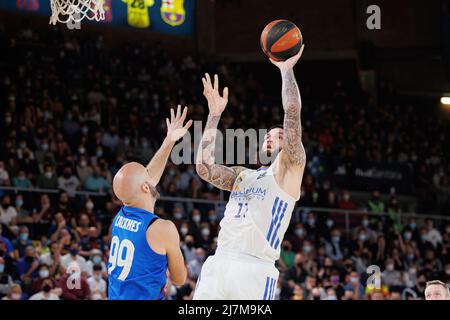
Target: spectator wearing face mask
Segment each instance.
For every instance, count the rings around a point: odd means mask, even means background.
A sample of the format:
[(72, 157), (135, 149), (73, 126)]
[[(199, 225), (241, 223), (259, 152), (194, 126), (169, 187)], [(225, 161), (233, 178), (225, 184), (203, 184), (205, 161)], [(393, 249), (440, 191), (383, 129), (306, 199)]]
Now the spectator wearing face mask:
[(342, 245), (341, 241), (340, 232), (338, 229), (333, 229), (331, 233), (331, 235), (330, 240), (326, 242), (325, 248), (327, 256), (331, 258), (334, 261), (342, 260), (343, 258)]
[(27, 297), (22, 293), (22, 290), (19, 284), (12, 284), (10, 287), (8, 294), (4, 297), (3, 296), (2, 300), (23, 300)]
[(5, 269), (6, 263), (4, 258), (0, 256), (0, 298), (1, 298), (8, 294), (10, 286), (13, 284), (13, 280), (11, 276), (5, 272)]
[(33, 280), (39, 277), (38, 271), (39, 265), (39, 261), (36, 255), (36, 250), (32, 245), (28, 245), (25, 250), (24, 256), (17, 261), (15, 273), (17, 279), (20, 279), (27, 288), (31, 286)]
[(31, 224), (33, 221), (32, 216), (31, 218), (30, 213), (24, 206), (24, 200), (23, 195), (19, 194), (16, 196), (15, 203), (15, 208), (17, 212), (17, 223), (20, 224)]
[(414, 288), (412, 288), (412, 289), (418, 297), (424, 298), (424, 292), (426, 287), (426, 283), (427, 281), (426, 276), (422, 273), (418, 273), (416, 278), (416, 282)]
[(0, 223), (5, 225), (6, 226), (10, 227), (14, 225), (16, 225), (17, 213), (16, 209), (11, 205), (11, 198), (9, 195), (5, 195), (2, 200), (1, 202), (0, 211)]
[(59, 297), (53, 289), (54, 288), (54, 284), (51, 279), (47, 279), (42, 282), (41, 286), (41, 290), (30, 297), (29, 300), (60, 300)]
[(79, 254), (79, 244), (76, 242), (72, 242), (68, 253), (61, 257), (61, 266), (65, 268), (66, 269), (79, 268), (80, 272), (88, 273), (87, 272), (86, 260), (80, 255)]
[(282, 247), (280, 255), (280, 262), (282, 262), (284, 270), (291, 268), (295, 263), (295, 253), (292, 249), (292, 245), (289, 241), (285, 240), (282, 245)]
[[(83, 154), (81, 155), (80, 156), (79, 161), (76, 167), (76, 172), (77, 174), (80, 179), (80, 185), (84, 185), (87, 178), (93, 174), (93, 170), (91, 166), (88, 165), (87, 156)], [(84, 146), (83, 149), (84, 151)]]
[(403, 272), (403, 282), (407, 288), (414, 288), (416, 284), (417, 272), (417, 268), (415, 263), (411, 263), (411, 264), (407, 270)]
[(338, 202), (338, 208), (344, 210), (356, 210), (358, 209), (356, 205), (351, 199), (351, 197), (349, 191), (345, 190), (343, 190), (342, 193), (342, 195)]
[(57, 189), (58, 185), (58, 182), (56, 172), (55, 174), (53, 167), (49, 164), (44, 165), (44, 170), (38, 177), (36, 185), (38, 188), (47, 189)]
[(173, 207), (172, 211), (173, 219), (174, 219), (173, 221), (178, 230), (179, 229), (184, 218), (185, 214), (184, 215), (184, 210), (182, 204), (177, 204)]
[(64, 168), (63, 175), (59, 177), (58, 178), (58, 187), (59, 189), (67, 192), (70, 197), (74, 197), (76, 193), (80, 186), (80, 182), (78, 178), (72, 173), (72, 167), (68, 166)]
[(14, 255), (16, 259), (17, 260), (24, 255), (25, 251), (25, 250), (28, 246), (32, 246), (32, 242), (29, 238), (29, 232), (28, 227), (24, 226), (20, 226), (19, 232), (18, 239), (14, 240), (13, 243), (14, 251)]
[(302, 248), (303, 244), (303, 242), (307, 236), (307, 233), (303, 225), (304, 224), (299, 223), (297, 224), (296, 224), (291, 232), (288, 231), (285, 238), (290, 242), (292, 246), (292, 250), (295, 252), (299, 252)]
[(89, 286), (90, 292), (90, 299), (93, 300), (105, 300), (106, 298), (107, 282), (103, 279), (102, 275), (103, 273), (101, 264), (97, 264), (93, 266), (93, 272), (91, 276), (87, 279), (87, 282)]
[(219, 219), (218, 215), (216, 212), (216, 210), (211, 209), (207, 211), (207, 220), (209, 224), (211, 233), (213, 235), (218, 234), (218, 223), (220, 222)]
[(193, 260), (195, 259), (196, 254), (195, 252), (196, 250), (194, 246), (194, 240), (193, 236), (188, 234), (189, 235), (186, 235), (184, 239), (184, 243), (181, 246), (186, 263), (188, 263)]
[(25, 171), (24, 170), (20, 170), (18, 174), (18, 175), (13, 178), (13, 186), (19, 188), (30, 188), (33, 186), (30, 180), (26, 175)]
[(307, 215), (306, 219), (304, 222), (304, 226), (306, 231), (310, 236), (315, 237), (319, 234), (318, 225), (315, 213), (311, 212), (310, 211)]
[(45, 265), (49, 266), (49, 272), (50, 276), (54, 276), (56, 272), (59, 268), (61, 261), (61, 248), (59, 243), (57, 242), (52, 242), (50, 245), (50, 252), (45, 253), (41, 255), (39, 259), (41, 264), (41, 265)]
[(183, 222), (182, 222), (179, 228), (179, 232), (181, 237), (182, 238), (189, 234), (191, 234), (189, 224), (185, 221)]
[(189, 229), (195, 234), (199, 234), (201, 228), (202, 218), (200, 210), (196, 209), (194, 209), (191, 214), (191, 219)]
[(360, 280), (360, 276), (355, 272), (351, 272), (345, 277), (345, 281), (344, 290), (347, 291), (352, 291), (353, 293), (353, 299), (357, 300), (362, 299), (364, 298), (365, 292), (364, 286), (361, 284)]
[(382, 282), (388, 286), (390, 288), (402, 288), (405, 286), (402, 275), (400, 271), (395, 269), (395, 265), (393, 259), (390, 258), (385, 261), (385, 269), (382, 273), (381, 276)]
[(206, 256), (205, 250), (202, 248), (197, 248), (195, 252), (195, 258), (187, 263), (187, 265), (190, 277), (194, 277), (197, 278), (200, 274), (203, 264), (205, 260)]
[(86, 263), (87, 275), (91, 277), (94, 273), (94, 269), (96, 266), (100, 266), (100, 269), (103, 276), (107, 276), (107, 269), (106, 264), (103, 259), (103, 255), (101, 250), (97, 249), (92, 249), (90, 252), (90, 258)]
[(419, 239), (417, 242), (417, 247), (419, 251), (421, 256), (424, 256), (426, 251), (429, 250), (435, 250), (435, 248), (433, 244), (429, 241), (428, 236), (428, 229), (425, 227), (421, 227), (419, 233)]
[(200, 233), (198, 236), (197, 240), (197, 244), (205, 249), (205, 250), (209, 248), (213, 240), (213, 236), (212, 238), (211, 233), (209, 222), (205, 222), (201, 224)]
[(39, 277), (33, 280), (33, 281), (30, 292), (32, 294), (34, 294), (40, 291), (41, 291), (43, 284), (46, 280), (50, 281), (52, 285), (52, 287), (54, 287), (56, 283), (54, 279), (50, 273), (49, 266), (48, 266), (44, 264), (40, 264), (38, 271)]
[(376, 190), (372, 194), (372, 198), (368, 201), (367, 206), (368, 211), (375, 213), (381, 213), (385, 212), (385, 207), (384, 203), (381, 199), (380, 196), (380, 192)]
[(307, 276), (307, 272), (304, 266), (304, 259), (303, 254), (297, 253), (295, 257), (295, 262), (294, 266), (288, 269), (285, 273), (282, 282), (281, 290), (280, 295), (281, 299), (288, 299), (292, 296), (296, 284), (299, 284), (304, 282)]
[(331, 287), (326, 289), (326, 294), (324, 298), (321, 300), (338, 300), (337, 297), (336, 292), (334, 288)]

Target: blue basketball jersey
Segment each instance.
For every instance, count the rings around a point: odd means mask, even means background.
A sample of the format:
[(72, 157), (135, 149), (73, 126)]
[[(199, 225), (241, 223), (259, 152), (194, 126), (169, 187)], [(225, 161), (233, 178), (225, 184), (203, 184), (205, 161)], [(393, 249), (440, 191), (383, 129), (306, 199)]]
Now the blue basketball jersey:
[(153, 251), (149, 245), (146, 238), (146, 231), (153, 220), (158, 217), (154, 214), (142, 209), (123, 206), (113, 221), (112, 232), (112, 236), (108, 266), (109, 281), (108, 290), (108, 298), (111, 300), (151, 300), (164, 299), (164, 288), (166, 284), (167, 258), (166, 255), (162, 255)]

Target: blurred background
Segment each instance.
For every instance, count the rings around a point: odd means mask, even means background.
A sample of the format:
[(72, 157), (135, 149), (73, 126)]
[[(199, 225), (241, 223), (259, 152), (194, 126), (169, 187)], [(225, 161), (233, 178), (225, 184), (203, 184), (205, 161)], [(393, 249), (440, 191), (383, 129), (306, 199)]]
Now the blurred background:
[[(221, 119), (220, 128), (266, 128), (282, 122), (281, 83), (278, 71), (265, 57), (258, 42), (263, 26), (276, 19), (289, 19), (301, 29), (307, 47), (295, 71), (302, 97), (303, 142), (308, 158), (300, 199), (294, 212), (277, 265), (281, 272), (276, 291), (276, 299), (306, 300), (379, 299), (423, 299), (424, 282), (435, 279), (450, 283), (449, 245), (450, 241), (450, 105), (444, 97), (450, 97), (450, 0), (356, 1), (352, 0), (282, 1), (230, 0), (105, 0), (106, 21), (81, 23), (81, 29), (68, 29), (66, 25), (49, 26), (50, 6), (47, 0), (13, 0), (0, 2), (0, 124), (0, 297), (7, 299), (105, 299), (107, 295), (107, 264), (110, 224), (121, 204), (111, 192), (111, 179), (123, 163), (134, 160), (147, 164), (165, 136), (165, 121), (171, 106), (188, 105), (190, 118), (205, 121), (208, 110), (202, 94), (201, 76), (206, 72), (219, 74), (222, 84), (230, 87), (229, 104)], [(218, 227), (228, 195), (199, 180), (193, 165), (175, 165), (169, 162), (159, 188), (162, 197), (154, 211), (161, 217), (173, 220), (179, 229), (190, 279), (180, 288), (167, 283), (167, 299), (191, 299), (203, 261), (215, 251)], [(83, 272), (81, 290), (68, 290), (66, 269), (71, 261), (78, 261)], [(366, 7), (375, 4), (381, 8), (381, 30), (368, 30)], [(378, 265), (382, 273), (382, 286), (379, 290), (366, 285), (368, 265)], [(146, 19), (133, 19), (128, 9), (136, 1), (142, 5)]]

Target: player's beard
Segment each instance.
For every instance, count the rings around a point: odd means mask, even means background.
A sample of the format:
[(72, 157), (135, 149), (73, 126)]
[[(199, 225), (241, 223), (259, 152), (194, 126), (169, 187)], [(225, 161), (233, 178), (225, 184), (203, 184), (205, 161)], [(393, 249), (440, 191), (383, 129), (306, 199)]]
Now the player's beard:
[[(278, 154), (281, 150), (282, 149), (280, 149), (273, 151), (268, 151), (270, 150), (265, 151), (261, 149), (258, 154), (259, 158), (258, 161), (260, 166), (270, 166), (273, 162)], [(260, 160), (261, 158), (261, 154), (264, 154), (264, 158), (266, 159), (270, 159), (265, 163), (262, 163)]]

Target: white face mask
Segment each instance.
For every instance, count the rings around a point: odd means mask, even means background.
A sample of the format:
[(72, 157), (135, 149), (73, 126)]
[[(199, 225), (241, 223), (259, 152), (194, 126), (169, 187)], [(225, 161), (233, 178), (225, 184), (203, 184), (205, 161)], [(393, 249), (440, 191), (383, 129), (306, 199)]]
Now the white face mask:
[(200, 222), (201, 218), (199, 215), (195, 215), (194, 217), (193, 215), (193, 221), (196, 222)]
[(305, 232), (304, 229), (300, 228), (299, 228), (295, 230), (295, 234), (299, 237), (300, 237), (304, 236)]
[(91, 202), (87, 202), (86, 205), (86, 209), (91, 210), (95, 207), (94, 206), (93, 202), (89, 201)]
[(183, 216), (182, 213), (178, 212), (174, 214), (175, 219), (179, 220), (182, 219)]
[(201, 232), (202, 234), (202, 235), (206, 237), (210, 235), (210, 230), (206, 228), (204, 228), (204, 230), (203, 228)]
[(39, 276), (42, 278), (47, 278), (49, 275), (49, 270), (45, 269), (44, 270), (40, 270), (39, 272)]
[(180, 231), (182, 235), (186, 235), (188, 232), (188, 228), (183, 227), (183, 228), (180, 229)]

